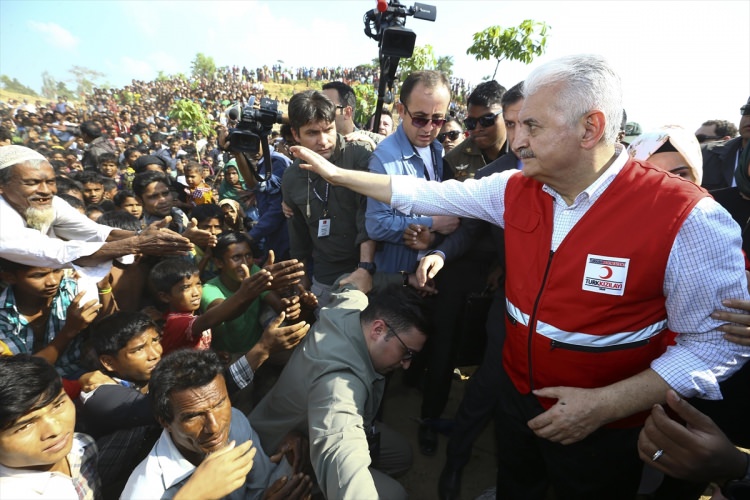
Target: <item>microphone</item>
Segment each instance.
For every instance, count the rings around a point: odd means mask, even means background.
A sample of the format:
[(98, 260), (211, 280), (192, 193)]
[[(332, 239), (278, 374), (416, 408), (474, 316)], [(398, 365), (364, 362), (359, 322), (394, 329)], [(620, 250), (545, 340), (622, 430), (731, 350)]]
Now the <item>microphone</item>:
[(377, 11), (381, 13), (386, 12), (387, 8), (388, 8), (388, 4), (387, 0), (377, 0)]

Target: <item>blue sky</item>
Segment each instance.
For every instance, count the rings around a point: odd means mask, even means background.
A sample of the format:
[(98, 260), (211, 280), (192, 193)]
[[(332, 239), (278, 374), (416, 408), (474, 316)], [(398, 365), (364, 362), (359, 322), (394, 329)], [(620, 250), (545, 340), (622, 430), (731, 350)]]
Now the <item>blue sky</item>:
[[(363, 14), (375, 6), (375, 0), (171, 1), (166, 0), (86, 1), (0, 0), (0, 71), (38, 90), (41, 86), (41, 73), (46, 70), (58, 80), (71, 78), (67, 70), (76, 64), (107, 74), (100, 82), (122, 87), (132, 79), (153, 79), (159, 71), (189, 73), (190, 62), (198, 51), (213, 57), (219, 65), (256, 66), (282, 60), (289, 66), (357, 65), (377, 57), (377, 43), (363, 35)], [(570, 53), (596, 52), (608, 57), (623, 77), (626, 110), (631, 118), (648, 128), (674, 122), (693, 129), (706, 119), (721, 118), (739, 122), (739, 107), (747, 101), (750, 89), (750, 0), (625, 1), (614, 0), (562, 1), (436, 0), (428, 3), (438, 6), (436, 23), (409, 18), (405, 25), (417, 33), (417, 45), (431, 44), (437, 56), (453, 55), (455, 75), (477, 82), (494, 71), (494, 61), (477, 62), (465, 54), (473, 33), (496, 23), (507, 28), (529, 18), (551, 25), (547, 52), (530, 66)], [(523, 78), (530, 68), (519, 63), (502, 62), (497, 79), (508, 88)]]

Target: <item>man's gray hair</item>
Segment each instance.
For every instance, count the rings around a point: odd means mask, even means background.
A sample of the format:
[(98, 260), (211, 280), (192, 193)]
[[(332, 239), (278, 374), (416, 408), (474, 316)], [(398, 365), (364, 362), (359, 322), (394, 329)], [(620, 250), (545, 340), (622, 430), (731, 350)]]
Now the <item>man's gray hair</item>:
[(593, 110), (600, 110), (605, 115), (606, 125), (602, 141), (608, 145), (615, 144), (620, 128), (623, 108), (622, 101), (622, 87), (620, 78), (604, 57), (594, 54), (583, 54), (564, 57), (547, 63), (533, 70), (524, 81), (524, 96), (528, 97), (544, 87), (551, 85), (559, 85), (557, 100), (559, 110), (565, 114), (569, 123), (574, 124), (587, 113)]

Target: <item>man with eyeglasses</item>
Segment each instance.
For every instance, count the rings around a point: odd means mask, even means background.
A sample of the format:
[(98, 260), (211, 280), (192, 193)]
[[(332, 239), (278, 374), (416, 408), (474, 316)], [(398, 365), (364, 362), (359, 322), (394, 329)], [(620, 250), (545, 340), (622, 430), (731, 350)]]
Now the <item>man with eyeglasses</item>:
[(468, 97), (467, 117), (464, 121), (464, 125), (469, 132), (469, 139), (463, 142), (446, 155), (445, 162), (455, 179), (461, 180), (474, 177), (478, 170), (506, 153), (506, 130), (503, 119), (501, 101), (506, 89), (497, 82), (493, 80), (479, 84)]
[(358, 129), (354, 121), (354, 117), (357, 103), (354, 91), (350, 86), (342, 82), (336, 81), (326, 83), (322, 87), (322, 93), (326, 95), (336, 106), (336, 115), (335, 119), (336, 131), (343, 136), (347, 136), (347, 140), (363, 140), (366, 142), (372, 142), (373, 149), (385, 136), (365, 130)]
[[(400, 102), (395, 105), (402, 122), (395, 132), (381, 142), (373, 153), (369, 163), (369, 170), (375, 173), (393, 175), (407, 175), (438, 182), (444, 179), (442, 148), (436, 137), (444, 122), (450, 101), (450, 84), (443, 73), (436, 71), (419, 71), (408, 75), (401, 88)], [(458, 227), (458, 219), (454, 217), (439, 216), (433, 217), (410, 215), (391, 209), (388, 205), (368, 198), (366, 216), (366, 227), (369, 237), (380, 243), (374, 258), (378, 270), (389, 273), (403, 271), (414, 272), (419, 258), (419, 251), (404, 244), (404, 233), (411, 224), (417, 224), (439, 233), (448, 234)]]
[[(321, 311), (320, 317), (300, 346), (295, 350), (276, 384), (249, 416), (264, 448), (277, 445), (288, 432), (295, 430), (309, 436), (311, 462), (324, 498), (381, 498), (391, 500), (405, 499), (407, 495), (402, 486), (392, 477), (406, 472), (411, 465), (411, 450), (405, 437), (374, 420), (384, 393), (385, 375), (399, 368), (407, 368), (424, 345), (429, 327), (429, 318), (420, 297), (406, 286), (383, 287), (368, 296), (364, 293), (370, 288), (357, 276), (351, 275), (335, 288), (331, 305)], [(385, 283), (386, 278), (379, 272), (375, 277), (375, 284)]]
[(695, 135), (699, 143), (702, 144), (709, 142), (724, 142), (738, 135), (738, 129), (733, 123), (726, 120), (709, 120), (705, 122), (696, 130)]
[(737, 186), (735, 174), (740, 156), (750, 140), (750, 97), (747, 103), (740, 108), (741, 116), (739, 127), (739, 136), (722, 143), (718, 142), (706, 144), (703, 149), (703, 170), (704, 174), (701, 186), (708, 190), (712, 190)]

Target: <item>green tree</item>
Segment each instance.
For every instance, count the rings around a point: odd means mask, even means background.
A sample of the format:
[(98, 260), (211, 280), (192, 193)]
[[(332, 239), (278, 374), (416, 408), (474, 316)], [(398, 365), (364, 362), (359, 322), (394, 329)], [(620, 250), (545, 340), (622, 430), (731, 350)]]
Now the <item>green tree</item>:
[(375, 90), (372, 85), (359, 83), (361, 84), (356, 84), (352, 87), (356, 96), (357, 104), (354, 117), (354, 121), (361, 126), (366, 126), (369, 118), (375, 111), (377, 103), (377, 95)]
[(100, 79), (105, 76), (103, 73), (81, 66), (74, 65), (67, 71), (73, 75), (76, 86), (76, 93), (82, 98), (91, 93), (96, 84), (96, 80)]
[(435, 56), (431, 45), (427, 45), (423, 46), (415, 46), (412, 57), (400, 60), (399, 69), (401, 75), (407, 75), (416, 71), (436, 69), (437, 60)]
[(55, 85), (55, 94), (59, 97), (64, 97), (68, 99), (72, 99), (75, 97), (73, 91), (69, 89), (64, 81), (58, 81)]
[(500, 26), (492, 26), (473, 35), (474, 43), (467, 49), (466, 53), (475, 56), (476, 60), (496, 60), (496, 67), (492, 77), (494, 80), (500, 62), (505, 59), (521, 61), (526, 64), (531, 63), (535, 57), (543, 54), (546, 49), (547, 33), (550, 28), (546, 23), (529, 20), (525, 20), (519, 26), (504, 29)]
[(197, 53), (191, 64), (192, 75), (196, 78), (205, 78), (213, 80), (217, 68), (214, 59), (201, 53)]
[(188, 130), (192, 132), (194, 138), (199, 131), (205, 136), (211, 135), (212, 129), (212, 123), (199, 103), (189, 99), (182, 99), (175, 102), (172, 106), (169, 112), (169, 117), (178, 121), (178, 130)]
[(449, 79), (452, 75), (452, 67), (454, 63), (452, 56), (442, 56), (437, 58), (437, 63), (436, 61), (435, 69), (439, 71), (444, 73)]
[(171, 78), (162, 70), (159, 70), (156, 79), (156, 81), (167, 81)]
[(42, 94), (45, 98), (50, 99), (54, 99), (56, 95), (57, 82), (49, 73), (47, 70), (42, 73)]
[(15, 78), (11, 78), (6, 75), (0, 75), (0, 83), (4, 89), (12, 92), (34, 96), (38, 95), (34, 90), (24, 85)]

